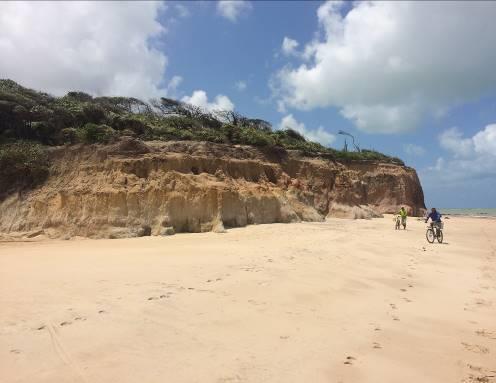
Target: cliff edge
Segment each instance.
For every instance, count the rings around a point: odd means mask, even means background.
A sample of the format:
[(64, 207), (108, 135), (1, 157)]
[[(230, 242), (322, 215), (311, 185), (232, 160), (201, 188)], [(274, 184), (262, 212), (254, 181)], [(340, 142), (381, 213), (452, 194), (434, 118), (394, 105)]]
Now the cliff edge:
[(404, 205), (412, 215), (421, 215), (425, 209), (423, 192), (415, 170), (398, 164), (356, 160), (344, 162), (316, 157), (306, 157), (297, 151), (266, 151), (250, 146), (217, 144), (209, 142), (175, 141), (156, 141), (144, 142), (129, 138), (124, 138), (112, 145), (70, 145), (51, 148), (49, 152), (50, 162), (49, 176), (43, 184), (30, 191), (12, 193), (0, 201), (0, 235), (6, 238), (16, 238), (45, 236), (51, 238), (68, 238), (76, 236), (95, 238), (114, 238), (189, 232), (222, 231), (226, 228), (274, 222), (323, 221), (326, 217), (369, 218), (395, 212)]

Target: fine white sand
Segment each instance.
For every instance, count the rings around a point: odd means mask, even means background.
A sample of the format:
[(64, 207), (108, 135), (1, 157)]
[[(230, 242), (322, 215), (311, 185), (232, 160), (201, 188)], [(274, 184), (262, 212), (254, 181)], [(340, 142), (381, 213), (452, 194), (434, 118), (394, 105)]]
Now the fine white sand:
[(167, 382), (420, 382), (496, 382), (496, 221), (455, 217), (446, 221), (444, 244), (428, 244), (425, 238), (425, 224), (410, 217), (406, 231), (396, 231), (390, 216), (382, 219), (352, 221), (333, 219), (323, 223), (280, 224), (254, 226), (230, 230), (224, 234), (207, 233), (120, 240), (73, 240), (0, 244), (0, 381), (33, 383), (94, 382), (144, 383)]

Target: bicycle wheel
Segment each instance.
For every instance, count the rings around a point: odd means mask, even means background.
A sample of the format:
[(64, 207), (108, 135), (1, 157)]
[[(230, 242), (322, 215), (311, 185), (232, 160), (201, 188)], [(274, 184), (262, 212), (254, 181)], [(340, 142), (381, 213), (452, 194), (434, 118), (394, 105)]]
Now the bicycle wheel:
[(435, 239), (435, 235), (433, 229), (429, 228), (428, 228), (426, 232), (426, 238), (429, 243), (433, 243)]
[(444, 242), (443, 241), (443, 233), (440, 229), (438, 230), (437, 241), (440, 243)]

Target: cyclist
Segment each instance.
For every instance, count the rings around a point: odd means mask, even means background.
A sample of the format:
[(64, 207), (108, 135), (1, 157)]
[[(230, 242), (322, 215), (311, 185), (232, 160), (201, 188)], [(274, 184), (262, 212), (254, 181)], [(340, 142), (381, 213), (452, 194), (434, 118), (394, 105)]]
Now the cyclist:
[(435, 209), (437, 208), (432, 208), (430, 213), (425, 220), (425, 223), (427, 223), (430, 218), (432, 220), (431, 225), (431, 227), (436, 228), (436, 235), (439, 228), (440, 228), (441, 220), (441, 214)]
[(407, 212), (404, 207), (401, 207), (401, 208), (398, 214), (401, 218), (401, 224), (403, 225), (404, 231), (406, 228)]

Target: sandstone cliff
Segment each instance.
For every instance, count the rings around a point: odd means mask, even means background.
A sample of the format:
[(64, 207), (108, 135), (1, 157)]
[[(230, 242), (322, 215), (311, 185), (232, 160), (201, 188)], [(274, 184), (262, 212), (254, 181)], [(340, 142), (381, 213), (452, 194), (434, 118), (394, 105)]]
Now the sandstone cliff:
[(50, 152), (51, 163), (50, 176), (44, 184), (28, 192), (11, 194), (0, 202), (0, 232), (3, 237), (30, 237), (42, 235), (52, 238), (67, 238), (75, 236), (98, 238), (111, 238), (186, 232), (223, 231), (224, 228), (275, 222), (322, 221), (328, 216), (355, 218), (367, 218), (396, 211), (401, 205), (407, 207), (412, 215), (420, 215), (425, 207), (422, 190), (415, 169), (388, 163), (354, 162), (344, 163), (318, 158), (307, 158), (296, 152), (265, 153), (253, 147), (225, 145), (201, 142), (143, 142), (125, 139), (113, 145), (78, 145), (52, 148)]

